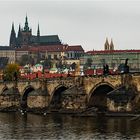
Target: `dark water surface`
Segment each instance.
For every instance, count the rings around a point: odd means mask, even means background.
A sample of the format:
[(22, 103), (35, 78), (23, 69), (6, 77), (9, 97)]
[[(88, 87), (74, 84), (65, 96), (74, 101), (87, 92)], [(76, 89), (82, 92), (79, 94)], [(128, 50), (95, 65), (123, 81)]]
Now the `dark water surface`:
[(131, 118), (107, 118), (101, 117), (103, 118), (87, 117), (72, 117), (68, 115), (49, 115), (45, 116), (41, 115), (28, 114), (23, 116), (21, 114), (17, 113), (0, 113), (0, 139), (62, 139), (67, 140), (65, 139), (75, 140), (82, 139), (80, 140), (101, 139), (140, 139), (140, 120), (135, 121), (131, 121)]

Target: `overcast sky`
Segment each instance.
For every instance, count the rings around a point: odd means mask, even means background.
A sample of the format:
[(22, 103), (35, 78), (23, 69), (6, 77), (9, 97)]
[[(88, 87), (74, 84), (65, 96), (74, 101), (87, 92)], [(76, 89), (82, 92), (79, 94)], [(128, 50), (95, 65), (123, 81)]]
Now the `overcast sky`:
[(66, 43), (70, 45), (77, 45), (79, 44), (83, 46), (84, 50), (88, 51), (89, 50), (103, 50), (106, 37), (108, 37), (109, 41), (113, 38), (115, 49), (140, 49), (140, 1), (128, 0), (121, 1), (107, 0), (89, 0), (91, 1), (83, 0), (49, 0), (18, 0), (20, 1), (12, 0), (0, 0), (0, 45), (8, 45), (12, 22), (14, 21), (16, 33), (20, 23), (23, 28), (26, 14), (27, 13), (29, 25), (32, 29), (33, 34), (36, 34), (38, 22), (39, 22), (41, 35), (49, 35), (58, 34), (63, 43)]

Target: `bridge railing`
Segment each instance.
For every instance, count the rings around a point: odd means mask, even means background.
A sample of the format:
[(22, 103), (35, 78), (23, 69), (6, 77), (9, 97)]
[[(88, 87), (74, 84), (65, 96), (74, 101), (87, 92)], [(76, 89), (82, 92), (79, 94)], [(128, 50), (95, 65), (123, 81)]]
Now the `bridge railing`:
[[(36, 81), (41, 80), (39, 81), (45, 80), (49, 81), (56, 80), (72, 79), (82, 77), (103, 77), (112, 76), (123, 75), (126, 73), (113, 73), (115, 74), (110, 73), (106, 75), (87, 75), (89, 74), (82, 76), (75, 76), (66, 74), (64, 75), (59, 75), (61, 74), (57, 75), (53, 75), (46, 77), (41, 76), (43, 77), (36, 77), (32, 78), (28, 77), (20, 77), (16, 80), (19, 82), (30, 82), (28, 81), (32, 82), (30, 81)], [(128, 74), (133, 75), (135, 76), (140, 75), (140, 72), (130, 72), (126, 74), (130, 75)], [(9, 81), (1, 79), (0, 78), (0, 83), (6, 82), (4, 83), (10, 82), (14, 82), (14, 80)]]

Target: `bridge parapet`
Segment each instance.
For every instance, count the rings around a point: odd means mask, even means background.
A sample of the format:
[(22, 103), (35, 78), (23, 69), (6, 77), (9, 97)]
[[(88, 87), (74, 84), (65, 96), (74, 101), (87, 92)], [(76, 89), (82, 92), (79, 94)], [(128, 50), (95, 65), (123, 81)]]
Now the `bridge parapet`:
[(12, 81), (0, 82), (0, 95), (2, 93), (5, 88), (10, 89), (13, 87), (19, 88), (18, 89), (18, 90), (21, 96), (23, 93), (23, 92), (26, 88), (27, 87), (30, 85), (31, 86), (36, 90), (37, 89), (40, 87), (41, 87), (41, 82), (38, 80), (31, 81), (27, 80), (25, 81), (19, 81), (15, 82), (17, 81)]

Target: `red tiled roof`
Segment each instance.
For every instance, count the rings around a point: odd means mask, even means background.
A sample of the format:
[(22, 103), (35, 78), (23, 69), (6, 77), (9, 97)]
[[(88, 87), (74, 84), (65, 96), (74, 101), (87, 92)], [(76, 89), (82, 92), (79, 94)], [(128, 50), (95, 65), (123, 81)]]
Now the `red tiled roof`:
[(15, 50), (18, 51), (23, 51), (38, 52), (45, 52), (43, 51), (52, 52), (58, 52), (73, 51), (80, 51), (84, 52), (84, 51), (81, 45), (70, 46), (66, 45), (51, 45), (41, 46), (43, 45), (39, 46), (40, 45), (36, 46), (34, 48), (34, 46), (27, 48), (20, 48)]
[(65, 46), (63, 45), (50, 45), (52, 46), (48, 45), (50, 46), (42, 46), (32, 47), (28, 50), (31, 51), (33, 52), (34, 51), (41, 51), (54, 52), (61, 52), (65, 51)]
[(67, 50), (65, 51), (83, 51), (84, 53), (84, 51), (81, 45), (77, 45), (73, 46), (68, 46)]
[(33, 47), (29, 48), (29, 51), (32, 52), (38, 52), (39, 50), (39, 48), (37, 47)]
[(105, 54), (118, 53), (140, 53), (140, 50), (102, 50), (98, 51), (91, 51), (85, 52), (88, 54)]
[(30, 49), (26, 47), (27, 48), (16, 48), (16, 51), (28, 51)]
[(42, 50), (47, 50), (49, 52), (61, 52), (65, 51), (64, 46), (62, 45), (54, 45), (52, 46), (46, 46), (42, 47), (41, 46)]

